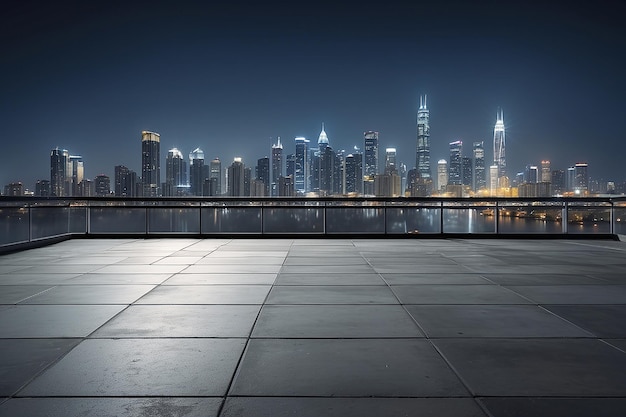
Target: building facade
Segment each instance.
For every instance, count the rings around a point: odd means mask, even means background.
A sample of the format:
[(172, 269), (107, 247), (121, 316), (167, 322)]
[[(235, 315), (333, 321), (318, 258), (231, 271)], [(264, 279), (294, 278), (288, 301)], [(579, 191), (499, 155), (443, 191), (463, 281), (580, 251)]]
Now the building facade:
[(148, 197), (155, 197), (161, 194), (160, 185), (161, 187), (160, 174), (160, 136), (158, 133), (147, 131), (142, 131), (142, 165), (141, 179), (143, 196)]

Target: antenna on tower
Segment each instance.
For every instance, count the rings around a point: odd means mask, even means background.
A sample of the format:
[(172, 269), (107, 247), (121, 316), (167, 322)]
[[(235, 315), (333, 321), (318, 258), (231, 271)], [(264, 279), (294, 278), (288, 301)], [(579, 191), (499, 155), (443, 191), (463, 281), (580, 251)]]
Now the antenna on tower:
[(424, 94), (424, 108), (428, 107), (427, 106), (427, 96), (428, 95)]

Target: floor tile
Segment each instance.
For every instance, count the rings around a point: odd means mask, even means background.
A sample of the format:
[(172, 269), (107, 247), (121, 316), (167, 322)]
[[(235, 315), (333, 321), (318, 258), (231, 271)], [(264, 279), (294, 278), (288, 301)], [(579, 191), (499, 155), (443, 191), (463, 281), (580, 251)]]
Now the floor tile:
[(0, 380), (0, 396), (10, 396), (40, 372), (79, 343), (80, 339), (0, 339)]
[(154, 288), (154, 285), (61, 285), (41, 293), (36, 296), (24, 300), (21, 304), (49, 304), (62, 305), (85, 304), (131, 304)]
[(90, 273), (88, 274), (83, 274), (69, 280), (63, 281), (62, 284), (73, 285), (114, 285), (118, 284), (139, 285), (159, 285), (173, 275), (171, 274), (100, 274)]
[(289, 417), (293, 416), (306, 417), (369, 417), (427, 416), (448, 417), (484, 417), (485, 415), (472, 399), (461, 398), (318, 398), (279, 397), (229, 397), (226, 401), (220, 417)]
[(385, 397), (468, 396), (465, 388), (428, 342), (424, 340), (413, 340), (345, 339), (341, 340), (299, 339), (252, 339), (249, 344), (231, 389), (230, 395), (245, 396), (292, 396)]
[(121, 305), (30, 305), (18, 305), (14, 306), (0, 307), (0, 338), (44, 338), (67, 337), (84, 337), (90, 334), (125, 308)]
[(626, 398), (481, 398), (480, 400), (494, 417), (587, 417), (591, 416), (596, 417), (622, 417), (626, 408)]
[(122, 339), (116, 340), (97, 339), (84, 341), (61, 360), (36, 379), (19, 393), (22, 396), (44, 397), (51, 396), (218, 396), (224, 395), (235, 369), (245, 343), (245, 339)]
[(54, 287), (50, 286), (23, 285), (0, 285), (0, 304), (15, 304), (21, 301), (34, 296), (50, 289)]
[(135, 305), (128, 308), (94, 333), (91, 337), (100, 338), (111, 337), (115, 338), (150, 337), (248, 337), (259, 312), (261, 306), (218, 305)]
[(234, 263), (224, 264), (207, 264), (203, 265), (199, 264), (189, 266), (181, 273), (191, 273), (195, 274), (212, 273), (277, 273), (281, 270), (282, 264), (273, 265), (239, 264), (235, 262)]
[(297, 306), (264, 306), (255, 326), (252, 336), (262, 338), (375, 338), (422, 337), (422, 333), (412, 319), (401, 306), (385, 305), (299, 305)]
[(574, 274), (484, 274), (484, 277), (490, 281), (500, 285), (513, 286), (559, 285), (601, 285), (605, 283), (601, 280), (582, 275)]
[(626, 338), (626, 305), (544, 305), (546, 309), (563, 318), (589, 331), (598, 337), (607, 338)]
[(204, 274), (194, 274), (187, 273), (183, 274), (176, 274), (163, 283), (163, 285), (219, 285), (230, 284), (234, 285), (238, 284), (259, 285), (272, 285), (275, 281), (278, 274), (274, 273), (226, 273)]
[(391, 287), (403, 304), (528, 304), (531, 303), (520, 296), (505, 288), (493, 285), (400, 285)]
[(101, 274), (146, 274), (150, 273), (161, 274), (172, 274), (177, 273), (188, 267), (187, 265), (144, 265), (140, 264), (136, 265), (132, 264), (115, 264), (102, 267), (94, 272)]
[(622, 304), (626, 303), (626, 285), (569, 285), (567, 286), (520, 286), (508, 287), (513, 291), (537, 303), (544, 304)]
[(447, 284), (452, 285), (458, 284), (473, 285), (486, 285), (491, 283), (478, 274), (472, 274), (468, 273), (464, 274), (440, 273), (427, 274), (415, 273), (405, 273), (401, 274), (385, 273), (381, 275), (389, 285), (412, 285), (435, 284), (443, 285)]
[(33, 417), (82, 417), (87, 416), (110, 417), (135, 417), (139, 416), (162, 417), (168, 416), (175, 417), (217, 417), (219, 408), (222, 402), (222, 398), (178, 398), (174, 397), (158, 398), (127, 398), (20, 398), (12, 399), (4, 404), (0, 405), (0, 417), (26, 416)]
[(407, 310), (424, 330), (429, 337), (516, 337), (524, 338), (549, 337), (592, 337), (592, 334), (585, 331), (536, 306), (520, 305), (444, 305), (406, 305)]
[(271, 287), (263, 285), (207, 285), (203, 286), (160, 286), (139, 300), (136, 304), (262, 304), (264, 301)]
[(362, 273), (358, 274), (352, 273), (326, 273), (322, 274), (298, 273), (280, 273), (276, 282), (277, 285), (386, 285), (379, 275), (374, 273)]
[(626, 354), (597, 340), (570, 339), (431, 339), (477, 396), (506, 396), (621, 397), (626, 391)]
[(276, 257), (254, 256), (246, 257), (244, 256), (236, 258), (232, 257), (225, 257), (207, 256), (197, 261), (196, 265), (230, 265), (234, 264), (241, 265), (282, 265), (285, 259), (282, 257)]
[(376, 286), (274, 286), (270, 293), (266, 304), (400, 304), (388, 287)]

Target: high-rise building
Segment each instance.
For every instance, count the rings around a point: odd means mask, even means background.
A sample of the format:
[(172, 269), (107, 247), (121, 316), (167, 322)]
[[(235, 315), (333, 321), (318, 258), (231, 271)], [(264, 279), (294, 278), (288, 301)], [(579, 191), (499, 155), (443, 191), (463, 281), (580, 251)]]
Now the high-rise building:
[(577, 194), (582, 194), (586, 193), (589, 189), (589, 185), (588, 164), (586, 163), (576, 163), (574, 167), (574, 189), (573, 191)]
[(524, 174), (523, 181), (525, 183), (536, 183), (538, 182), (539, 172), (538, 167), (535, 165), (530, 165), (530, 164), (526, 166)]
[(324, 124), (322, 124), (322, 129), (318, 139), (317, 168), (313, 171), (317, 173), (316, 183), (318, 187), (320, 195), (325, 195), (332, 194), (333, 188), (334, 167), (335, 159), (335, 155), (331, 146), (330, 146), (328, 138), (324, 128)]
[(431, 179), (430, 154), (430, 139), (429, 116), (429, 112), (426, 102), (427, 98), (425, 94), (424, 96), (420, 96), (420, 105), (417, 114), (417, 142), (416, 165), (421, 179)]
[(94, 182), (86, 178), (85, 177), (78, 185), (78, 194), (83, 197), (93, 197), (95, 194), (95, 189)]
[(503, 120), (503, 113), (501, 109), (497, 114), (497, 118), (496, 123), (494, 129), (494, 137), (493, 141), (494, 151), (494, 163), (498, 168), (498, 178), (507, 176), (506, 171), (506, 152), (505, 154), (506, 147), (505, 132), (505, 128)]
[(81, 156), (74, 155), (70, 155), (68, 162), (68, 171), (66, 171), (72, 175), (67, 177), (67, 183), (68, 195), (73, 196), (77, 196), (81, 194), (78, 191), (78, 185), (84, 178), (84, 163)]
[(203, 196), (205, 178), (208, 178), (204, 161), (204, 153), (199, 147), (189, 153), (189, 191), (192, 196)]
[(449, 144), (450, 150), (450, 156), (449, 171), (448, 184), (453, 185), (462, 185), (462, 141), (454, 141)]
[[(244, 163), (242, 162), (242, 158), (236, 157), (233, 162), (228, 169), (228, 195), (237, 197), (246, 196), (245, 189), (246, 176)], [(249, 178), (248, 180), (248, 189), (249, 187)], [(247, 194), (249, 196), (249, 189)]]
[(177, 148), (173, 148), (168, 151), (168, 154), (166, 160), (166, 175), (165, 188), (163, 191), (163, 195), (168, 196), (184, 195), (184, 191), (187, 186), (187, 175), (186, 162), (181, 152)]
[(374, 131), (368, 131), (364, 133), (364, 175), (372, 177), (378, 173), (378, 151), (379, 133)]
[(158, 133), (147, 131), (142, 131), (142, 184), (143, 196), (148, 197), (160, 196), (160, 136)]
[(24, 188), (22, 182), (13, 182), (6, 185), (5, 184), (4, 191), (4, 195), (7, 196), (23, 196), (24, 194)]
[(474, 178), (473, 187), (475, 191), (479, 191), (486, 188), (486, 178), (485, 161), (484, 146), (483, 141), (473, 142), (473, 152)]
[(297, 193), (302, 195), (309, 191), (309, 155), (308, 148), (309, 140), (303, 137), (295, 137), (295, 157), (294, 178), (296, 194)]
[(256, 168), (256, 179), (264, 185), (261, 188), (263, 192), (258, 192), (261, 190), (255, 190), (254, 195), (259, 196), (269, 196), (270, 186), (270, 161), (268, 157), (258, 159)]
[(567, 169), (566, 178), (566, 188), (568, 192), (574, 192), (576, 181), (576, 176), (575, 167), (570, 167)]
[(283, 175), (283, 146), (281, 143), (279, 136), (277, 143), (272, 145), (271, 178), (271, 196), (278, 196), (279, 194), (278, 185), (279, 187), (279, 180)]
[(71, 170), (68, 174), (69, 154), (68, 151), (57, 147), (51, 151), (50, 160), (50, 178), (51, 196), (56, 197), (63, 197), (68, 195), (67, 190), (67, 178), (69, 174), (71, 179)]
[(122, 165), (114, 167), (115, 178), (115, 182), (114, 189), (115, 196), (122, 197), (136, 197), (136, 192), (137, 174), (133, 171)]
[(50, 181), (48, 180), (39, 180), (36, 182), (35, 189), (35, 196), (44, 197), (49, 197), (50, 195)]
[(397, 153), (396, 148), (386, 148), (385, 159), (385, 167), (384, 174), (398, 173), (397, 158)]
[(473, 178), (473, 173), (472, 158), (464, 156), (462, 158), (462, 185), (467, 187), (472, 188)]
[(541, 182), (551, 182), (552, 177), (551, 174), (551, 164), (549, 160), (542, 160), (541, 163)]
[(363, 167), (362, 162), (363, 156), (355, 146), (354, 153), (347, 155), (344, 160), (344, 189), (343, 193), (346, 194), (354, 193), (358, 195), (362, 194), (363, 190)]
[(562, 170), (553, 170), (551, 173), (552, 193), (558, 195), (562, 195), (566, 189), (565, 184), (565, 172)]
[(295, 177), (295, 163), (296, 159), (295, 158), (295, 154), (288, 154), (286, 158), (286, 176), (291, 176), (292, 178), (292, 182)]
[(95, 187), (95, 195), (104, 197), (105, 196), (110, 196), (110, 179), (106, 174), (101, 174), (96, 176), (94, 181)]
[(209, 169), (209, 179), (212, 185), (210, 191), (204, 195), (217, 196), (222, 195), (222, 168), (220, 159), (216, 157), (210, 162)]
[(491, 165), (489, 169), (490, 178), (489, 176), (490, 184), (490, 195), (493, 196), (497, 196), (498, 194), (499, 180), (499, 169), (498, 165)]
[(448, 162), (444, 159), (439, 159), (437, 167), (437, 187), (440, 192), (445, 192), (446, 187), (448, 183)]

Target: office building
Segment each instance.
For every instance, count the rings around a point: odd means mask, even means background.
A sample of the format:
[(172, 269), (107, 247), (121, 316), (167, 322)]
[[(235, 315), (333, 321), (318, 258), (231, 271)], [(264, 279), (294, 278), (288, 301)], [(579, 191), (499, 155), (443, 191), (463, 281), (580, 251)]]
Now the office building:
[(204, 163), (205, 158), (204, 153), (200, 148), (195, 148), (189, 155), (189, 193), (194, 196), (202, 196), (204, 192), (204, 183), (206, 178), (208, 178), (207, 168)]
[(378, 149), (379, 133), (374, 131), (368, 131), (364, 133), (364, 175), (372, 177), (378, 173)]
[(575, 194), (583, 194), (587, 193), (589, 189), (588, 163), (576, 163), (574, 167), (574, 185), (573, 190)]
[(309, 190), (309, 155), (308, 148), (309, 140), (303, 137), (295, 137), (295, 160), (294, 173), (295, 189), (298, 194), (303, 195)]
[(552, 181), (551, 170), (551, 164), (549, 160), (542, 160), (541, 163), (541, 182), (550, 182)]
[(245, 196), (249, 196), (249, 183), (250, 179), (248, 177), (248, 194), (245, 193), (246, 189), (246, 176), (244, 163), (242, 162), (242, 158), (236, 157), (233, 162), (228, 168), (227, 179), (228, 177), (228, 196), (233, 196), (238, 197)]
[(455, 141), (450, 143), (449, 142), (450, 156), (449, 168), (448, 185), (462, 185), (462, 141)]
[(177, 148), (173, 148), (168, 151), (168, 154), (166, 160), (166, 173), (165, 188), (163, 191), (163, 195), (168, 196), (177, 196), (184, 195), (187, 187), (187, 169), (186, 162), (181, 152)]
[(562, 170), (552, 170), (551, 175), (552, 193), (555, 195), (562, 195), (566, 191), (565, 178), (565, 172)]
[(255, 185), (254, 196), (269, 196), (270, 186), (270, 161), (268, 157), (265, 157), (258, 159), (256, 169), (256, 180), (262, 184), (261, 189), (255, 189), (261, 186)]
[(473, 180), (473, 189), (476, 191), (485, 190), (487, 185), (486, 180), (485, 154), (484, 151), (484, 145), (483, 141), (478, 141), (473, 143)]
[(537, 166), (528, 164), (526, 167), (524, 173), (523, 183), (536, 183), (540, 181), (538, 181), (539, 175), (539, 171)]
[(387, 174), (395, 173), (399, 174), (398, 170), (397, 161), (397, 153), (396, 148), (386, 148), (385, 159), (385, 168), (384, 173)]
[(210, 162), (209, 167), (209, 180), (212, 185), (210, 185), (210, 189), (208, 191), (205, 195), (214, 196), (218, 196), (222, 195), (223, 184), (222, 173), (222, 168), (220, 159), (216, 157)]
[(48, 180), (38, 180), (35, 185), (35, 196), (42, 197), (49, 197), (50, 195), (50, 181)]
[(142, 131), (142, 166), (141, 179), (143, 196), (148, 197), (155, 197), (161, 194), (160, 185), (161, 187), (160, 176), (160, 136), (158, 133), (147, 131)]
[(344, 162), (344, 187), (343, 194), (353, 194), (360, 195), (363, 191), (363, 168), (362, 163), (363, 155), (356, 148), (355, 152), (345, 157)]
[(449, 180), (448, 173), (448, 162), (444, 159), (439, 159), (437, 167), (437, 189), (441, 192), (445, 192)]
[(50, 158), (50, 192), (52, 197), (64, 197), (68, 195), (67, 190), (67, 181), (69, 157), (69, 151), (57, 147), (51, 151)]
[(136, 195), (137, 173), (122, 165), (119, 165), (114, 167), (115, 181), (114, 190), (115, 196), (120, 197), (135, 197)]
[(279, 187), (279, 179), (284, 176), (283, 165), (283, 145), (281, 144), (280, 137), (278, 137), (277, 143), (272, 145), (271, 155), (271, 179), (270, 183), (271, 191), (271, 196), (278, 196), (279, 194), (278, 185)]
[(94, 181), (95, 195), (101, 197), (110, 196), (111, 192), (110, 191), (110, 179), (107, 175), (101, 174), (95, 177)]
[(427, 98), (425, 94), (424, 96), (420, 96), (420, 105), (417, 114), (417, 141), (416, 164), (419, 174), (419, 178), (426, 179), (431, 179), (430, 154), (430, 139), (429, 116), (429, 112), (426, 102)]
[(497, 114), (496, 119), (496, 123), (494, 129), (493, 145), (494, 157), (494, 165), (498, 167), (498, 178), (507, 176), (506, 171), (506, 151), (505, 128), (503, 120), (503, 112), (501, 109)]
[(473, 180), (473, 175), (472, 158), (464, 156), (462, 159), (462, 168), (461, 166), (462, 174), (462, 185), (468, 188), (472, 188)]

